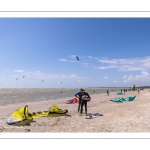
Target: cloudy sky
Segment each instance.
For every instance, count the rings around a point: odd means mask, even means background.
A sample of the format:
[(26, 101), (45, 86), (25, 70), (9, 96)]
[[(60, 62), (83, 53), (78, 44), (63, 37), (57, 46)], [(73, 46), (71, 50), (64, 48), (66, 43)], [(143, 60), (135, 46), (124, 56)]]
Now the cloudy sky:
[[(84, 87), (112, 87), (131, 86), (134, 82), (137, 86), (150, 85), (150, 18), (71, 18), (0, 18), (0, 84), (0, 88), (13, 88), (18, 87), (22, 88), (26, 87), (31, 88), (40, 88), (44, 87), (47, 88), (58, 87), (62, 88), (67, 87), (67, 88)], [(78, 56), (79, 60), (75, 57)]]

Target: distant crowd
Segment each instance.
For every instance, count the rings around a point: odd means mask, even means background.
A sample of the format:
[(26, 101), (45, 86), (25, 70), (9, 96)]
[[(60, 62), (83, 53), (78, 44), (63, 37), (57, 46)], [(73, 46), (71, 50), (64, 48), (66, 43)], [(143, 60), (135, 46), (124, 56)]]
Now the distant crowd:
[[(133, 91), (137, 90), (139, 95), (140, 88), (138, 88), (134, 90), (130, 89), (121, 89), (121, 93), (124, 91), (125, 94), (127, 91), (131, 92), (129, 91)], [(109, 90), (107, 88), (107, 94), (109, 97)], [(113, 90), (112, 89), (112, 91), (113, 91)]]

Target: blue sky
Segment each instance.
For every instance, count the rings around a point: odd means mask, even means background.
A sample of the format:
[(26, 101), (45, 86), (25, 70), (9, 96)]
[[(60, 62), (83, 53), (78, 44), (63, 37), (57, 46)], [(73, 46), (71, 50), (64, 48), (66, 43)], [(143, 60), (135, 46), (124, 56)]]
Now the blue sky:
[[(90, 87), (110, 87), (131, 86), (134, 82), (137, 86), (150, 85), (150, 18), (0, 18), (0, 76), (0, 88), (22, 88), (26, 87), (31, 88), (50, 88), (57, 87), (61, 88)], [(79, 58), (79, 62), (76, 58), (77, 55)]]

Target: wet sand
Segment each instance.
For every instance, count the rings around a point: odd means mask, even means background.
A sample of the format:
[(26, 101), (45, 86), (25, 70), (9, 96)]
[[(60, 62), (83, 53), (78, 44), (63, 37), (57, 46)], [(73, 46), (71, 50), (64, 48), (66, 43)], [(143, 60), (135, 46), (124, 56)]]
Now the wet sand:
[[(31, 133), (38, 132), (73, 132), (77, 133), (86, 132), (90, 132), (94, 133), (101, 132), (99, 133), (106, 132), (110, 132), (114, 133), (119, 132), (124, 133), (129, 132), (127, 133), (142, 132), (150, 132), (150, 94), (149, 89), (145, 89), (140, 91), (139, 95), (137, 91), (128, 92), (123, 95), (116, 95), (117, 92), (111, 92), (108, 97), (106, 93), (98, 94), (92, 94), (92, 99), (88, 104), (88, 113), (99, 113), (103, 115), (96, 118), (90, 119), (86, 119), (85, 113), (83, 116), (79, 116), (77, 112), (78, 103), (72, 104), (65, 104), (67, 98), (56, 99), (58, 100), (52, 101), (48, 100), (39, 102), (28, 102), (16, 104), (11, 104), (4, 106), (0, 106), (0, 132), (33, 132)], [(72, 116), (47, 117), (44, 117), (33, 120), (30, 125), (26, 126), (19, 126), (7, 125), (6, 120), (13, 111), (24, 105), (28, 105), (29, 111), (30, 113), (40, 111), (48, 110), (49, 107), (56, 105), (61, 109), (68, 109), (68, 114)], [(129, 96), (136, 96), (136, 98), (132, 101), (120, 103), (115, 103), (109, 100), (119, 97), (126, 97)]]

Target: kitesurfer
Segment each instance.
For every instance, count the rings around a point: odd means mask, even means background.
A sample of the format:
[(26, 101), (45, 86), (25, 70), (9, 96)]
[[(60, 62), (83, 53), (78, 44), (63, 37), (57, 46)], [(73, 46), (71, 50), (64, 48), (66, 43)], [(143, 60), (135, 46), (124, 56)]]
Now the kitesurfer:
[[(86, 92), (85, 91), (85, 90), (81, 88), (80, 91), (81, 92), (76, 93), (75, 96), (77, 97), (79, 97), (79, 101), (78, 112), (80, 111), (80, 115), (82, 115), (83, 110), (83, 106), (85, 106), (85, 113), (87, 116), (87, 100), (85, 99), (90, 97), (88, 93)], [(81, 110), (80, 108), (81, 106)], [(77, 96), (77, 95), (78, 95), (79, 96)]]

